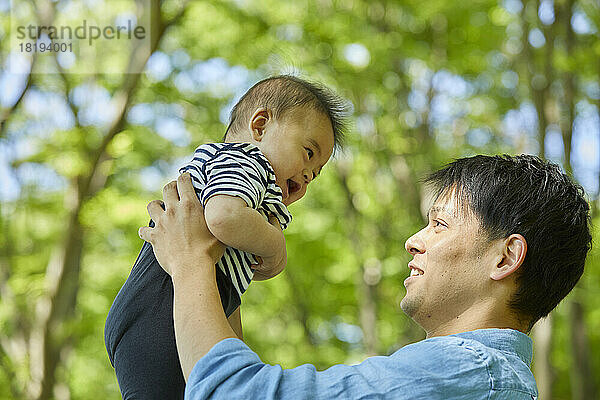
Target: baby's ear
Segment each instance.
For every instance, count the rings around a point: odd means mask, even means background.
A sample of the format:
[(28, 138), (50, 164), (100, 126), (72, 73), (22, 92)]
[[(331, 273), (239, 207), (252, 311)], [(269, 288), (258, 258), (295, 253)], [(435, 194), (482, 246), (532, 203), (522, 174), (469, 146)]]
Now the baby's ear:
[(252, 134), (253, 139), (257, 141), (261, 141), (263, 137), (265, 132), (265, 128), (268, 122), (272, 119), (272, 115), (271, 111), (265, 108), (258, 108), (253, 114), (249, 122), (249, 128)]

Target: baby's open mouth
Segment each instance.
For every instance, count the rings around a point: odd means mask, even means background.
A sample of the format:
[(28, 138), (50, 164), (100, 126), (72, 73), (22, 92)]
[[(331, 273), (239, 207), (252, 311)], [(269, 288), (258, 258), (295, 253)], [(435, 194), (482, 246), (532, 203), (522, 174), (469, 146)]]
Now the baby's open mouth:
[(290, 179), (287, 180), (288, 191), (288, 195), (290, 195), (300, 190), (301, 186), (301, 185)]

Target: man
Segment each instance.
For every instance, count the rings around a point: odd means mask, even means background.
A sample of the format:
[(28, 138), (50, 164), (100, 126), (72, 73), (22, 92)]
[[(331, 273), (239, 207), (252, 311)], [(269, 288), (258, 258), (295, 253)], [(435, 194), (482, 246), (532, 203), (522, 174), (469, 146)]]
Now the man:
[(532, 355), (532, 343), (527, 334), (537, 320), (545, 316), (569, 293), (581, 276), (591, 242), (588, 207), (581, 188), (573, 183), (554, 165), (532, 156), (476, 156), (455, 161), (427, 178), (435, 190), (435, 201), (428, 214), (428, 225), (406, 241), (406, 248), (414, 257), (408, 265), (411, 273), (404, 283), (408, 292), (401, 304), (402, 309), (427, 331), (427, 339), (404, 347), (388, 357), (373, 357), (356, 366), (337, 365), (319, 373), (309, 364), (289, 370), (265, 364), (235, 336), (222, 311), (215, 282), (214, 263), (222, 253), (222, 247), (206, 229), (201, 208), (187, 177), (183, 176), (164, 188), (165, 212), (158, 201), (149, 203), (148, 210), (157, 227), (140, 227), (140, 236), (152, 244), (158, 260), (172, 278), (175, 290), (174, 305), (175, 334), (184, 375), (188, 378), (186, 396), (191, 399), (216, 398), (263, 398), (306, 399), (329, 398), (456, 399), (537, 399), (537, 388), (529, 367)]

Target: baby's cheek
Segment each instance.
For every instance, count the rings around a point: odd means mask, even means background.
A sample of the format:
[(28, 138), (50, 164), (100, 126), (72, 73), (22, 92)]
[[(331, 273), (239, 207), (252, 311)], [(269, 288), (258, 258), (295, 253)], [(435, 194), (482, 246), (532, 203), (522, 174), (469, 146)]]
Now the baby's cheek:
[[(287, 200), (287, 205), (291, 204), (299, 200), (305, 195), (307, 188), (307, 186), (303, 185), (303, 187), (299, 190), (291, 195), (290, 196)], [(284, 204), (286, 203), (285, 201)]]

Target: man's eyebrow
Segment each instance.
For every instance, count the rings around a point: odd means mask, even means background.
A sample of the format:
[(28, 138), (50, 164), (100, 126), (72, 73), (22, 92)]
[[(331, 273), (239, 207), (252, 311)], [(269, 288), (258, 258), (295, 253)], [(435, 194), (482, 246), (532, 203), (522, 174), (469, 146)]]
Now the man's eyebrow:
[(319, 145), (314, 139), (310, 138), (308, 140), (316, 149), (320, 156), (321, 153), (321, 150)]
[(430, 208), (427, 214), (428, 219), (432, 213), (437, 213), (435, 214), (442, 212), (447, 212), (447, 210), (445, 208), (437, 206), (434, 206)]

